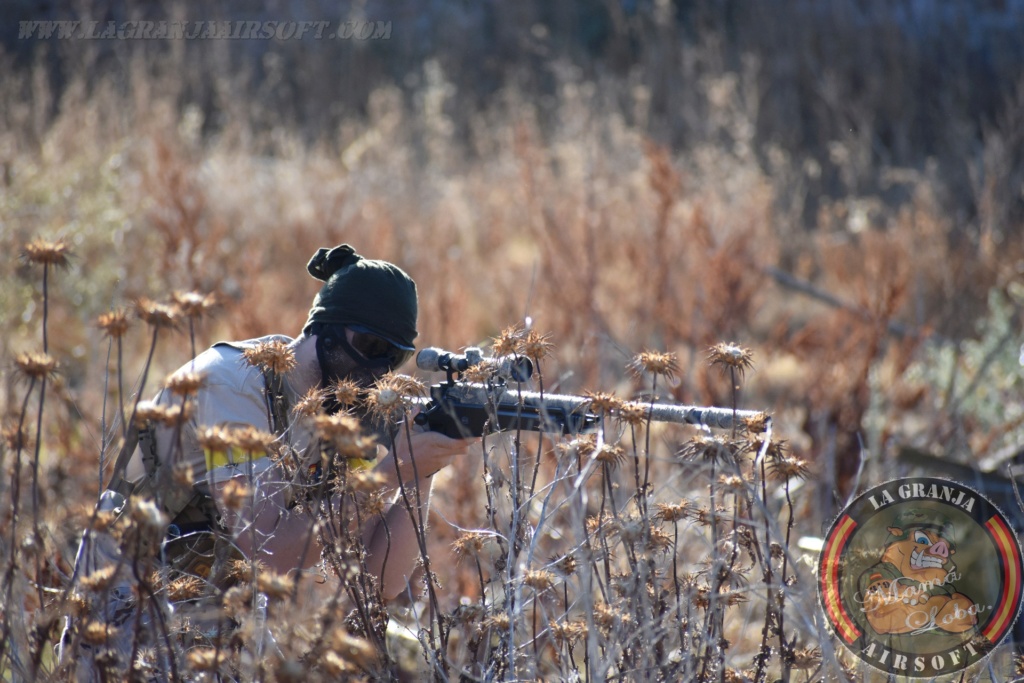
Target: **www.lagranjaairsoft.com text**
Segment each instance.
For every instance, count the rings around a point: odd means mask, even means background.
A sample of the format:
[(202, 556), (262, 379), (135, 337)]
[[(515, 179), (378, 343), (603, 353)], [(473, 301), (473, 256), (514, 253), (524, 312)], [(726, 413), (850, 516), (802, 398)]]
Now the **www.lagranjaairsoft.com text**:
[(391, 38), (392, 21), (356, 20), (345, 21), (311, 20), (282, 21), (270, 20), (159, 20), (153, 21), (29, 20), (19, 22), (19, 39), (68, 40), (276, 40), (281, 41), (309, 39), (314, 40), (384, 40)]

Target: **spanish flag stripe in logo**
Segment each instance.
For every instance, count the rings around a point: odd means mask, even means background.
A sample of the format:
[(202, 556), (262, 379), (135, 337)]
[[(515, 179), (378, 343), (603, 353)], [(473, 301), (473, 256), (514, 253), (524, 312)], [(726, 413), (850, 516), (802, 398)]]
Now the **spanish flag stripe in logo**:
[(985, 525), (1001, 555), (1005, 574), (998, 610), (982, 633), (985, 638), (994, 643), (998, 641), (1009, 627), (1019, 606), (1022, 585), (1019, 553), (1015, 552), (1016, 546), (1012, 533), (1001, 519), (993, 515)]
[(836, 526), (828, 542), (823, 566), (821, 570), (821, 584), (823, 600), (826, 609), (840, 636), (848, 643), (852, 643), (861, 635), (859, 630), (847, 613), (840, 598), (839, 587), (839, 559), (843, 549), (852, 532), (857, 526), (856, 522), (848, 516), (844, 516)]

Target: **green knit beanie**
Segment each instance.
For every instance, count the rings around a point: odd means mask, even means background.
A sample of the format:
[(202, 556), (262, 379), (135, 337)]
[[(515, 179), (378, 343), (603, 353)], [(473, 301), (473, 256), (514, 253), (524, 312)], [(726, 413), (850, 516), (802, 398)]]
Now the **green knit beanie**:
[(407, 273), (389, 262), (362, 258), (348, 243), (330, 249), (320, 248), (307, 265), (307, 270), (313, 277), (325, 283), (315, 298), (303, 331), (308, 334), (315, 323), (363, 326), (397, 346), (412, 350), (417, 333), (418, 303), (416, 285)]

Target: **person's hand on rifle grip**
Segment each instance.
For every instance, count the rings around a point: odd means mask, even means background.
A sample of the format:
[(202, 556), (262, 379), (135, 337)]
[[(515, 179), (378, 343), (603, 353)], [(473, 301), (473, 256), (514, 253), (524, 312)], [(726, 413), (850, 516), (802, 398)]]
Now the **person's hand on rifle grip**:
[[(403, 481), (412, 482), (417, 475), (421, 480), (431, 476), (459, 458), (467, 455), (470, 448), (480, 443), (480, 438), (454, 439), (435, 431), (423, 431), (417, 427), (413, 427), (408, 434), (402, 429), (395, 439), (395, 452)], [(378, 467), (389, 467), (389, 473), (394, 472), (394, 462), (382, 462)]]

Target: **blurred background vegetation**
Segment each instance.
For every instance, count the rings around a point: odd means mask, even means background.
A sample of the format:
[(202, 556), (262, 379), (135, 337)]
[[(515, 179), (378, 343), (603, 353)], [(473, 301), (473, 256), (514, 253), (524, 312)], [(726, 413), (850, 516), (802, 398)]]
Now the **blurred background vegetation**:
[[(0, 299), (3, 411), (14, 414), (20, 393), (8, 359), (39, 344), (39, 274), (15, 257), (36, 236), (69, 241), (75, 257), (53, 284), (51, 353), (60, 358), (63, 408), (49, 495), (59, 496), (68, 473), (95, 471), (100, 406), (111, 361), (94, 320), (110, 308), (190, 289), (217, 294), (221, 310), (199, 330), (202, 342), (300, 330), (316, 285), (303, 266), (317, 247), (349, 241), (364, 255), (396, 261), (412, 273), (422, 291), (421, 344), (457, 348), (486, 341), (510, 324), (527, 324), (551, 335), (557, 350), (545, 374), (560, 391), (613, 390), (626, 398), (638, 392), (624, 368), (635, 353), (647, 348), (678, 352), (684, 373), (662, 398), (704, 405), (729, 401), (727, 381), (704, 365), (709, 345), (731, 340), (753, 349), (756, 365), (743, 385), (740, 407), (772, 410), (780, 434), (815, 467), (815, 494), (801, 498), (806, 529), (814, 534), (857, 485), (905, 473), (895, 455), (902, 446), (996, 472), (1019, 459), (1023, 440), (1021, 307), (1024, 303), (1024, 4), (1018, 0), (654, 0), (471, 2), (452, 1), (183, 3), (13, 0), (0, 7), (0, 245)], [(20, 20), (387, 21), (387, 37), (367, 40), (99, 40), (18, 38)], [(187, 343), (164, 344), (156, 368), (168, 372), (187, 360)], [(140, 367), (148, 336), (139, 330), (132, 367)], [(474, 506), (466, 502), (450, 519), (471, 525)]]

